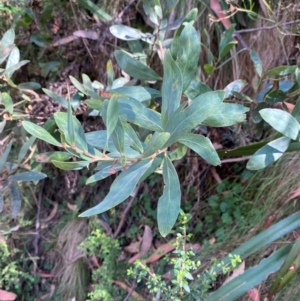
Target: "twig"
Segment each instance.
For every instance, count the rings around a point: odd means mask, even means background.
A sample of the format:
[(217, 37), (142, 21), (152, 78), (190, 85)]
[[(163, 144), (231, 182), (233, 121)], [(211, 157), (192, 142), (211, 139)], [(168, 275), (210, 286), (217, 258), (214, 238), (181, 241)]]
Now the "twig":
[(278, 26), (278, 24), (270, 26), (266, 26), (257, 28), (246, 29), (233, 31), (235, 32), (233, 33), (244, 33), (257, 31), (266, 30), (271, 30), (281, 26), (291, 25), (293, 24), (300, 23), (300, 19), (298, 20), (291, 21), (281, 24), (281, 25), (279, 24)]
[(244, 156), (246, 157), (238, 158), (234, 158), (221, 160), (221, 164), (229, 163), (238, 162), (244, 161), (249, 159), (252, 157), (250, 156)]
[(113, 238), (116, 238), (119, 234), (125, 222), (126, 217), (132, 206), (132, 205), (136, 198), (141, 185), (141, 184), (142, 183), (138, 184), (135, 190), (132, 195), (130, 200), (127, 205), (126, 208), (123, 213), (121, 219), (117, 228), (117, 229), (113, 235)]
[(135, 280), (132, 285), (130, 289), (130, 290), (127, 295), (123, 301), (128, 301), (132, 294), (136, 286), (136, 280)]
[(130, 7), (136, 0), (131, 0), (119, 14), (114, 18), (112, 22), (114, 23), (114, 22), (119, 20), (121, 19), (123, 15)]

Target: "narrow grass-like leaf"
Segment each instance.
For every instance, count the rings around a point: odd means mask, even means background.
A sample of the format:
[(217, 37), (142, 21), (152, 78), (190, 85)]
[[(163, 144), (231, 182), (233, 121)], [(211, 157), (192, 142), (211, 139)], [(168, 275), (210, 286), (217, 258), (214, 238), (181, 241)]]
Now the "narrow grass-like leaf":
[(41, 88), (41, 85), (35, 82), (27, 82), (19, 84), (18, 83), (18, 88), (21, 90), (37, 90)]
[(270, 274), (276, 272), (280, 267), (283, 263), (285, 259), (287, 254), (291, 250), (291, 245), (286, 245), (273, 253), (272, 255), (267, 258), (262, 260), (259, 265), (256, 266), (247, 270), (241, 275), (233, 279), (233, 280), (222, 286), (217, 290), (211, 294), (209, 296), (205, 301), (229, 301), (236, 300), (243, 295), (266, 279)]
[(22, 146), (18, 155), (18, 164), (20, 164), (24, 158), (27, 152), (34, 142), (35, 142), (36, 138), (36, 137), (33, 136), (29, 138)]
[(83, 168), (88, 166), (91, 162), (87, 161), (83, 161), (69, 162), (64, 162), (55, 160), (51, 160), (52, 163), (57, 167), (63, 170), (79, 170), (83, 169)]
[(169, 158), (166, 155), (163, 162), (163, 175), (164, 181), (165, 187), (164, 185), (163, 195), (159, 198), (157, 210), (157, 215), (158, 227), (160, 234), (164, 237), (169, 234), (177, 219), (180, 211), (180, 205), (181, 195), (180, 184), (176, 170)]
[(67, 109), (68, 107), (68, 101), (64, 98), (53, 92), (47, 89), (43, 88), (42, 90), (50, 97), (57, 102), (63, 107)]
[(171, 135), (168, 141), (164, 147), (166, 147), (174, 143), (181, 138), (187, 133), (214, 113), (222, 104), (224, 92), (216, 91), (208, 92), (204, 94), (199, 96), (194, 100), (190, 106), (183, 111), (179, 110), (175, 111), (170, 118), (166, 126), (166, 132), (170, 132)]
[[(20, 59), (20, 52), (18, 48), (18, 47), (15, 46), (10, 53), (7, 61), (5, 69), (7, 69), (6, 70), (19, 63)], [(10, 79), (14, 72), (14, 70), (7, 72), (6, 73), (6, 78)]]
[(289, 113), (282, 110), (276, 109), (264, 109), (260, 111), (260, 114), (265, 121), (269, 124), (276, 130), (287, 137), (288, 137), (294, 140), (298, 139), (299, 132), (300, 128), (298, 121)]
[(256, 52), (252, 50), (250, 50), (250, 57), (254, 65), (255, 70), (257, 74), (261, 77), (263, 72), (263, 70), (262, 63), (260, 58)]
[(20, 189), (17, 183), (16, 182), (12, 182), (9, 186), (10, 190), (11, 200), (11, 214), (13, 218), (16, 218), (21, 209), (21, 194)]
[(156, 152), (162, 149), (162, 148), (170, 137), (170, 133), (164, 132), (163, 133), (155, 132), (151, 139), (148, 143), (142, 155), (142, 158), (146, 158), (151, 156), (152, 155)]
[(243, 122), (246, 120), (246, 113), (250, 109), (246, 107), (238, 104), (224, 103), (222, 103), (222, 104), (215, 108), (214, 112), (207, 118), (202, 122), (202, 124), (213, 127), (221, 127), (228, 126)]
[(118, 64), (121, 68), (123, 70), (129, 75), (137, 79), (151, 81), (160, 80), (161, 78), (157, 73), (142, 63), (133, 58), (128, 54), (123, 51), (117, 49), (114, 53), (116, 59)]
[(197, 70), (198, 66), (198, 62), (201, 50), (200, 45), (199, 33), (196, 30), (191, 23), (187, 23), (184, 27), (179, 36), (175, 37), (171, 47), (171, 53), (173, 58), (177, 64), (181, 72), (183, 80), (183, 85), (182, 90), (185, 91), (188, 87), (194, 76)]
[(144, 160), (136, 163), (132, 165), (126, 170), (120, 173), (120, 174), (115, 180), (111, 186), (109, 192), (102, 202), (94, 207), (80, 214), (80, 217), (85, 217), (94, 215), (102, 213), (114, 207), (124, 201), (134, 190), (139, 180), (147, 170), (151, 166), (152, 162), (151, 160)]
[(179, 139), (178, 141), (183, 144), (184, 144), (194, 151), (205, 160), (209, 163), (216, 166), (216, 165), (220, 165), (221, 163), (220, 159), (216, 151), (209, 138), (207, 138), (201, 135), (191, 134), (186, 134), (184, 137)]
[(57, 141), (54, 137), (51, 136), (49, 132), (47, 132), (44, 128), (29, 121), (23, 121), (22, 124), (26, 131), (33, 136), (37, 138), (53, 145), (61, 147), (61, 143)]
[(11, 140), (6, 147), (5, 151), (4, 151), (0, 157), (0, 173), (1, 173), (3, 168), (4, 168), (6, 162), (12, 146), (13, 141)]
[(162, 87), (162, 108), (161, 112), (162, 116), (163, 124), (166, 124), (170, 117), (173, 112), (179, 107), (182, 93), (183, 85), (183, 78), (180, 70), (178, 66), (172, 57), (170, 51), (166, 51), (164, 57), (164, 75)]
[(6, 92), (2, 92), (1, 94), (2, 102), (7, 112), (12, 115), (13, 113), (13, 102), (11, 96)]
[(68, 105), (67, 120), (67, 133), (66, 137), (67, 141), (70, 140), (70, 145), (74, 145), (75, 143), (75, 131), (74, 120), (72, 112), (72, 109), (70, 101), (68, 101)]
[(147, 108), (138, 101), (132, 98), (123, 98), (121, 97), (118, 99), (119, 103), (119, 112), (120, 118), (127, 121), (137, 125), (143, 128), (153, 131), (163, 132), (163, 128), (161, 120), (161, 115), (157, 112), (153, 110)]
[(27, 171), (29, 172), (24, 172), (13, 175), (12, 175), (7, 179), (11, 182), (21, 181), (23, 182), (34, 181), (38, 181), (47, 177), (47, 175), (43, 173), (34, 171)]
[(290, 142), (290, 138), (286, 137), (281, 137), (277, 139), (270, 142), (254, 153), (254, 154), (250, 159), (247, 164), (247, 169), (252, 170), (258, 170), (266, 167), (271, 164), (277, 160), (282, 156), (289, 146)]

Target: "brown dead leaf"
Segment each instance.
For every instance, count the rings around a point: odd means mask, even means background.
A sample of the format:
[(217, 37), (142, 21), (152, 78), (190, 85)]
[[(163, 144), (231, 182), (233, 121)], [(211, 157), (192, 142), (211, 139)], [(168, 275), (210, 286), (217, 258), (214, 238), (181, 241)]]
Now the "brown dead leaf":
[(218, 184), (222, 183), (222, 180), (217, 172), (215, 167), (211, 167), (211, 168), (210, 170), (213, 177), (217, 182)]
[(157, 249), (155, 251), (152, 255), (145, 260), (145, 263), (151, 263), (155, 262), (168, 253), (174, 250), (175, 248), (175, 247), (172, 243), (175, 241), (173, 240), (169, 242), (171, 243), (167, 243), (162, 245)]
[(260, 298), (258, 290), (255, 288), (252, 289), (248, 291), (248, 295), (252, 301), (260, 301)]
[(51, 202), (51, 203), (53, 206), (53, 208), (51, 212), (48, 217), (43, 220), (44, 223), (51, 221), (55, 216), (58, 210), (58, 203), (54, 202)]
[(268, 229), (269, 227), (273, 225), (273, 221), (274, 221), (277, 215), (275, 214), (273, 214), (269, 216), (265, 222), (264, 229)]
[(222, 284), (224, 285), (234, 279), (240, 275), (244, 273), (245, 269), (245, 261), (244, 261), (237, 267), (239, 268), (234, 269), (232, 275), (226, 279), (226, 281)]
[[(125, 290), (127, 291), (127, 293), (131, 292), (131, 288), (124, 283), (125, 282), (117, 281), (113, 281), (113, 283), (119, 286)], [(131, 295), (138, 300), (147, 300), (144, 297), (137, 293), (138, 292), (133, 291)]]
[(132, 254), (137, 253), (139, 252), (140, 248), (142, 242), (140, 241), (134, 241), (136, 242), (132, 242), (130, 245), (126, 246), (123, 248), (124, 250), (125, 251)]
[(142, 257), (143, 256), (147, 254), (150, 249), (152, 245), (152, 243), (153, 237), (151, 228), (149, 226), (145, 225), (145, 229), (144, 232), (140, 249), (140, 253)]
[(61, 46), (62, 45), (67, 44), (79, 38), (80, 37), (77, 37), (72, 35), (67, 37), (62, 38), (57, 41), (53, 43), (52, 44), (53, 47)]
[(98, 39), (98, 35), (95, 31), (87, 30), (79, 30), (74, 32), (73, 31), (73, 36), (78, 37), (85, 38), (89, 39), (96, 40)]
[(12, 301), (16, 300), (17, 295), (11, 292), (10, 292), (0, 289), (0, 301)]
[(210, 245), (214, 245), (216, 241), (215, 237), (211, 237), (213, 238), (209, 239), (209, 243)]
[(72, 211), (78, 211), (79, 209), (77, 205), (76, 204), (72, 204), (68, 202), (67, 203), (67, 207)]

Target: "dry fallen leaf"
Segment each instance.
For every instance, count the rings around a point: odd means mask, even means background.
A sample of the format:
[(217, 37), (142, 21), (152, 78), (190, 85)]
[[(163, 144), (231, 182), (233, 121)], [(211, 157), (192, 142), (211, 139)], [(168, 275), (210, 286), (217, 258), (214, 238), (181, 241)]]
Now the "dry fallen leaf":
[(125, 251), (132, 254), (137, 253), (139, 252), (141, 243), (143, 242), (139, 241), (134, 241), (136, 242), (132, 242), (130, 245), (126, 246), (123, 248), (124, 250)]
[(252, 289), (248, 291), (248, 295), (252, 301), (260, 301), (260, 298), (258, 290), (255, 288)]
[[(127, 291), (128, 293), (131, 292), (131, 288), (128, 286), (123, 282), (119, 281), (115, 280), (117, 281), (113, 281), (113, 283), (119, 286)], [(144, 297), (137, 293), (138, 292), (133, 291), (131, 295), (133, 295), (131, 296), (138, 300), (147, 300)]]
[(145, 228), (142, 240), (142, 243), (140, 248), (140, 252), (141, 256), (146, 255), (150, 249), (152, 245), (152, 243), (153, 237), (151, 228), (149, 226), (145, 225)]
[(240, 275), (244, 273), (245, 269), (245, 261), (244, 261), (237, 267), (239, 268), (234, 269), (232, 275), (226, 279), (226, 281), (222, 284), (224, 285)]

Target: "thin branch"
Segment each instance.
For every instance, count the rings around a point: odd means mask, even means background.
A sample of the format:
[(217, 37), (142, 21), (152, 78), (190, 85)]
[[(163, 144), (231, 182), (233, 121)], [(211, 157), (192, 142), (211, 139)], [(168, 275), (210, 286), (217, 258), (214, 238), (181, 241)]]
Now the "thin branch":
[(135, 190), (132, 195), (130, 200), (127, 205), (126, 208), (123, 213), (121, 219), (117, 228), (117, 229), (113, 235), (113, 238), (116, 238), (119, 234), (125, 222), (127, 215), (129, 212), (136, 198), (140, 188), (141, 184), (142, 183), (138, 184)]
[(244, 161), (249, 159), (253, 156), (244, 156), (246, 157), (238, 158), (234, 158), (221, 160), (221, 164), (229, 163), (238, 162)]

